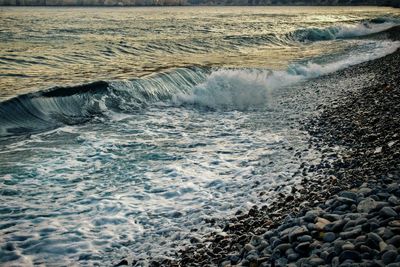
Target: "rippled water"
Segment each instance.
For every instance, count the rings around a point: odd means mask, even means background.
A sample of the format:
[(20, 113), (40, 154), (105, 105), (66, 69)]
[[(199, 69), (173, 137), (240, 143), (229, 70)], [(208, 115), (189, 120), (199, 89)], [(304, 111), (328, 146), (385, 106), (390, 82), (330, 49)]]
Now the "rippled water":
[[(320, 154), (308, 147), (308, 135), (299, 129), (302, 119), (313, 114), (315, 106), (325, 100), (308, 81), (354, 64), (385, 56), (400, 47), (400, 43), (369, 36), (399, 24), (399, 10), (380, 8), (183, 7), (179, 8), (1, 8), (0, 41), (0, 214), (0, 264), (93, 265), (107, 266), (117, 263), (122, 257), (129, 256), (143, 264), (154, 258), (173, 256), (176, 250), (188, 244), (190, 238), (218, 228), (210, 223), (214, 219), (223, 219), (257, 204), (269, 204), (278, 191), (285, 192), (298, 183), (297, 171), (302, 161), (319, 162)], [(363, 81), (335, 81), (331, 87), (354, 85)]]
[(320, 44), (309, 44), (305, 47), (297, 43), (293, 43), (285, 34), (289, 34), (300, 28), (336, 26), (343, 23), (356, 23), (381, 16), (399, 15), (395, 9), (356, 7), (352, 8), (272, 7), (196, 7), (162, 8), (10, 8), (1, 7), (0, 12), (0, 84), (1, 88), (0, 97), (4, 99), (23, 92), (29, 92), (57, 85), (75, 84), (103, 79), (129, 79), (176, 67), (183, 67), (195, 65), (208, 66), (253, 67), (263, 67), (284, 68), (290, 62), (315, 55), (333, 52), (342, 48), (337, 42)]

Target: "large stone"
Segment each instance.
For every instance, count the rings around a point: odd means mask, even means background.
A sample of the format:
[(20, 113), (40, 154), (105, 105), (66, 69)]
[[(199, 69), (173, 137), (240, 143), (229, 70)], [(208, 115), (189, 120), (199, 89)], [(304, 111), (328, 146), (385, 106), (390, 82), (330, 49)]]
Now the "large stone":
[(269, 240), (275, 233), (272, 231), (270, 230), (268, 231), (263, 234), (263, 238), (266, 240)]
[(331, 262), (331, 266), (333, 267), (335, 267), (339, 266), (340, 262), (339, 259), (340, 258), (336, 256), (335, 258), (334, 256)]
[(400, 203), (399, 199), (395, 196), (391, 196), (388, 198), (388, 202), (393, 205), (399, 205)]
[(368, 213), (372, 210), (376, 208), (376, 201), (373, 199), (369, 197), (367, 197), (359, 203), (357, 207), (357, 211), (363, 213)]
[(400, 247), (400, 235), (397, 235), (391, 238), (392, 239), (387, 240), (387, 244), (388, 244), (392, 245), (396, 247)]
[(324, 214), (323, 217), (324, 218), (332, 222), (337, 221), (341, 219), (341, 215), (335, 214), (331, 214), (327, 213), (329, 214)]
[(345, 243), (346, 242), (340, 239), (336, 239), (333, 244), (334, 244), (334, 250), (337, 255), (339, 255), (341, 253), (342, 249), (342, 247)]
[(388, 207), (383, 207), (380, 211), (380, 213), (379, 211), (380, 216), (385, 217), (383, 218), (396, 217), (397, 215), (397, 214), (392, 208)]
[(388, 224), (389, 226), (394, 227), (400, 227), (400, 220), (393, 220), (394, 221), (390, 221)]
[(380, 251), (382, 251), (386, 250), (387, 246), (388, 246), (386, 242), (382, 241), (380, 242), (379, 243), (379, 247)]
[(343, 197), (348, 198), (353, 200), (357, 200), (357, 194), (353, 192), (347, 191), (343, 191), (337, 194), (341, 197)]
[(230, 259), (231, 264), (237, 264), (239, 262), (241, 258), (240, 259), (240, 255), (236, 254), (232, 254), (228, 256), (229, 261)]
[(366, 196), (370, 195), (373, 190), (367, 187), (363, 187), (359, 189), (358, 192), (358, 193), (363, 195)]
[(393, 192), (399, 190), (399, 188), (400, 188), (398, 183), (393, 183), (387, 186), (387, 190), (390, 192)]
[(305, 221), (314, 223), (316, 218), (319, 216), (320, 212), (319, 210), (309, 210), (311, 211), (307, 211), (304, 217), (303, 217)]
[(331, 232), (326, 232), (325, 234), (324, 232), (323, 239), (326, 242), (333, 242), (336, 238), (336, 237), (335, 233)]
[(351, 242), (347, 242), (342, 246), (342, 250), (354, 250), (355, 248), (355, 247)]
[(359, 249), (362, 253), (363, 252), (369, 253), (371, 251), (371, 247), (370, 249), (369, 247), (365, 245), (361, 245)]
[(245, 259), (250, 262), (256, 262), (259, 256), (258, 256), (256, 251), (252, 251), (248, 254), (247, 254)]
[(369, 233), (368, 235), (368, 239), (370, 240), (377, 245), (382, 241), (383, 241), (381, 237), (378, 234), (374, 233)]
[(274, 249), (276, 250), (280, 250), (278, 251), (284, 252), (290, 248), (291, 248), (291, 244), (287, 243), (284, 243), (279, 245)]
[(336, 253), (332, 251), (327, 251), (325, 250), (321, 252), (321, 258), (325, 260), (325, 262), (330, 263), (332, 260), (336, 255)]
[(343, 228), (346, 223), (346, 221), (341, 219), (336, 221), (335, 221), (326, 225), (323, 230), (335, 232), (340, 232)]
[(231, 266), (231, 262), (229, 261), (223, 261), (220, 265), (220, 266), (225, 267), (230, 267)]
[(292, 253), (287, 256), (287, 257), (289, 261), (294, 261), (298, 259), (299, 258), (299, 254), (295, 253)]
[(308, 254), (310, 245), (310, 242), (305, 242), (298, 244), (295, 249), (295, 251), (301, 254)]
[(310, 242), (312, 239), (313, 238), (309, 235), (304, 235), (297, 237), (297, 241), (302, 242)]
[(308, 234), (308, 231), (306, 227), (299, 227), (295, 226), (297, 227), (293, 227), (291, 231), (290, 231), (288, 235), (289, 239), (290, 242), (294, 242), (297, 238), (299, 236), (305, 235)]
[(256, 248), (254, 246), (249, 243), (245, 245), (244, 248), (245, 250), (249, 252), (250, 251), (254, 250)]
[(319, 217), (318, 216), (316, 224), (314, 225), (316, 225), (316, 229), (320, 231), (324, 229), (324, 227), (330, 223), (332, 223), (329, 220)]
[(339, 257), (339, 261), (342, 262), (349, 259), (349, 260), (356, 261), (356, 262), (361, 260), (361, 256), (359, 252), (350, 250), (346, 250), (342, 252)]
[(308, 261), (311, 266), (320, 266), (324, 264), (325, 263), (324, 260), (318, 257), (313, 257), (308, 260), (310, 261)]
[(262, 239), (262, 237), (257, 235), (253, 235), (250, 242), (253, 246), (257, 246), (261, 243)]
[(388, 264), (394, 262), (396, 259), (398, 255), (397, 251), (393, 250), (389, 250), (385, 252), (384, 252), (382, 256), (382, 261), (385, 263), (383, 264)]
[(349, 205), (355, 204), (356, 202), (355, 200), (350, 198), (344, 197), (337, 197), (337, 200), (341, 202), (342, 203)]
[(349, 228), (353, 228), (356, 224), (356, 221), (355, 220), (351, 220), (349, 221), (343, 226), (343, 230), (347, 230), (345, 231), (352, 230)]
[(341, 238), (345, 240), (346, 239), (347, 239), (358, 236), (359, 235), (363, 232), (362, 231), (360, 228), (357, 228), (351, 231), (342, 232), (339, 234)]

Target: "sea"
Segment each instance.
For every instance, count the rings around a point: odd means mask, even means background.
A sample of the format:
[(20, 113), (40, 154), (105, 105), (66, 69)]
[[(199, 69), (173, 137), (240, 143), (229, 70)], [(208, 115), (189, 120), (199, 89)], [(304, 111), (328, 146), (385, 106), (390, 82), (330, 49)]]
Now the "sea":
[[(315, 106), (323, 100), (316, 82), (320, 78), (350, 66), (385, 56), (397, 50), (400, 44), (378, 34), (400, 24), (400, 10), (380, 7), (219, 7), (0, 7), (0, 266), (113, 266), (125, 257), (139, 266), (147, 266), (154, 260), (173, 259), (180, 250), (212, 233), (220, 232), (225, 221), (256, 206), (271, 205), (276, 198), (301, 186), (300, 164), (318, 164), (322, 153), (309, 145), (309, 136), (302, 126), (307, 118), (317, 115)], [(339, 78), (330, 83), (330, 91), (349, 85)], [(361, 86), (364, 79), (359, 79), (351, 84)]]

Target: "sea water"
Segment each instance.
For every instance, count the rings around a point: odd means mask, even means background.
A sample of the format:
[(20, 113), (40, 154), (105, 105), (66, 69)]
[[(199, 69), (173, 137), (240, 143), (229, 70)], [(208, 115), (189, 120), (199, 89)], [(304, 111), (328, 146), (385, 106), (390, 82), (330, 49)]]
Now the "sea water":
[[(324, 100), (309, 83), (314, 79), (347, 67), (384, 56), (395, 51), (400, 44), (376, 35), (400, 23), (398, 10), (387, 8), (361, 7), (186, 7), (122, 8), (1, 8), (0, 15), (0, 265), (113, 265), (122, 258), (129, 257), (144, 265), (153, 259), (172, 257), (194, 237), (200, 239), (207, 233), (220, 230), (218, 225), (238, 211), (245, 212), (254, 205), (269, 205), (278, 193), (290, 192), (292, 187), (300, 186), (299, 167), (303, 160), (311, 164), (320, 162), (320, 152), (309, 147), (307, 133), (300, 127), (304, 119), (314, 114), (315, 105)], [(338, 86), (348, 86), (340, 80), (332, 82), (332, 91)], [(314, 97), (302, 95), (306, 88)]]

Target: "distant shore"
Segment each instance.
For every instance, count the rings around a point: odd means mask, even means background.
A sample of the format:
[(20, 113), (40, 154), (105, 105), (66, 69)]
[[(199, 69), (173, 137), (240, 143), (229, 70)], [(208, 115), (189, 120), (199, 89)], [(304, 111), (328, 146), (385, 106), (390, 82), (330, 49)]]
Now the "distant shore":
[[(400, 49), (394, 53), (373, 61), (363, 63), (321, 78), (332, 82), (339, 77), (347, 78), (362, 79), (363, 75), (373, 75), (372, 82), (367, 87), (346, 89), (340, 92), (341, 97), (333, 100), (327, 106), (319, 106), (320, 115), (314, 118), (309, 118), (304, 127), (310, 134), (310, 146), (322, 151), (323, 159), (319, 165), (304, 166), (299, 170), (303, 176), (300, 190), (292, 190), (291, 194), (279, 196), (273, 206), (254, 207), (246, 214), (238, 214), (227, 222), (220, 233), (205, 237), (205, 241), (196, 243), (182, 251), (177, 261), (153, 262), (151, 266), (228, 266), (335, 266), (342, 264), (354, 264), (350, 266), (398, 266), (400, 262), (400, 136), (398, 132), (400, 125), (400, 71), (397, 66), (400, 61)], [(384, 37), (400, 41), (400, 26), (387, 31)], [(333, 147), (342, 146), (344, 151), (337, 154)], [(123, 260), (119, 265), (124, 265), (129, 262)]]
[(150, 7), (173, 6), (376, 6), (400, 8), (400, 3), (396, 0), (381, 1), (375, 0), (359, 1), (355, 0), (339, 1), (336, 0), (326, 1), (317, 0), (313, 1), (286, 1), (264, 0), (0, 0), (0, 6), (58, 6), (81, 7), (123, 7), (146, 6)]

